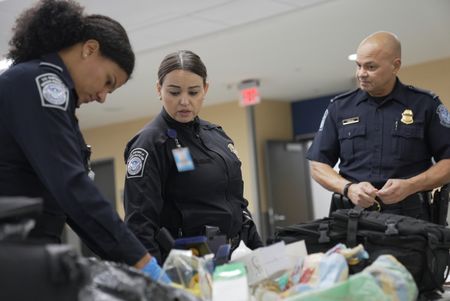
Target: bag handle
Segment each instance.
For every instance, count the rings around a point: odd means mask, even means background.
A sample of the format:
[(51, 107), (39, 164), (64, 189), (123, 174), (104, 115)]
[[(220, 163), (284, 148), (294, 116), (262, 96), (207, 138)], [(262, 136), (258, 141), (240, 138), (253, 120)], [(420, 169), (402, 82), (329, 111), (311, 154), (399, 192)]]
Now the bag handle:
[(355, 247), (357, 242), (357, 234), (359, 217), (361, 216), (361, 212), (364, 210), (362, 207), (356, 206), (354, 208), (349, 210), (348, 213), (347, 235), (347, 245), (350, 249), (351, 248)]

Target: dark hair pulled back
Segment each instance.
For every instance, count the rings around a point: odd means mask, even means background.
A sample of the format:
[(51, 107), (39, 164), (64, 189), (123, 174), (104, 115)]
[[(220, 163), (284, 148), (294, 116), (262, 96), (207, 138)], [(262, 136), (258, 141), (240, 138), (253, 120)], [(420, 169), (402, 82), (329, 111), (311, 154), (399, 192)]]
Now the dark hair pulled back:
[(198, 55), (191, 51), (187, 50), (180, 50), (167, 55), (162, 61), (158, 70), (158, 80), (160, 85), (162, 85), (166, 75), (172, 71), (177, 70), (186, 70), (196, 74), (203, 78), (203, 83), (206, 84), (207, 76), (207, 72), (206, 68), (204, 64)]
[(70, 0), (41, 0), (34, 6), (26, 10), (17, 18), (13, 31), (13, 36), (9, 42), (10, 48), (7, 57), (13, 60), (15, 64), (38, 58), (45, 54), (56, 52), (81, 42), (93, 39), (99, 41), (101, 54), (115, 62), (130, 76), (134, 70), (135, 57), (125, 30), (118, 22), (109, 17), (101, 15), (84, 15), (84, 8), (74, 1)]

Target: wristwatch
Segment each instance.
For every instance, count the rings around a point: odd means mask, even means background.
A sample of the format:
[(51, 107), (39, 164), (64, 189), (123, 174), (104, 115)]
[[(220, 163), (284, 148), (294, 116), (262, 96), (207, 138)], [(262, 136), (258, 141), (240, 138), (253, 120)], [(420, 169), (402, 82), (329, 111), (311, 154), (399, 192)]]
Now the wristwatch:
[(353, 182), (349, 182), (344, 186), (343, 193), (344, 197), (349, 198), (348, 195), (348, 191), (350, 186), (354, 184)]

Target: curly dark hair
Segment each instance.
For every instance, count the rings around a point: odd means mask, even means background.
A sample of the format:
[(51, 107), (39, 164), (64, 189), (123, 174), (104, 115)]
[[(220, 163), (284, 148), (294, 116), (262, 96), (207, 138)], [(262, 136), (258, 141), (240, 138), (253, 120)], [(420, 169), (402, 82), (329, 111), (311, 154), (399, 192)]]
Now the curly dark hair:
[(194, 73), (198, 75), (203, 78), (203, 82), (205, 85), (207, 78), (207, 70), (204, 64), (199, 56), (193, 52), (188, 50), (179, 50), (179, 51), (171, 53), (165, 56), (159, 67), (158, 72), (158, 80), (160, 85), (162, 85), (166, 75), (172, 71), (177, 70), (186, 70)]
[(115, 62), (131, 77), (135, 63), (135, 56), (126, 32), (120, 23), (107, 16), (99, 15), (84, 15), (84, 8), (74, 1), (70, 0), (42, 0), (34, 6), (26, 10), (17, 18), (13, 31), (13, 36), (9, 42), (10, 48), (7, 57), (13, 60), (15, 64), (38, 58), (45, 54), (58, 51), (78, 43), (93, 39), (99, 41), (101, 54)]

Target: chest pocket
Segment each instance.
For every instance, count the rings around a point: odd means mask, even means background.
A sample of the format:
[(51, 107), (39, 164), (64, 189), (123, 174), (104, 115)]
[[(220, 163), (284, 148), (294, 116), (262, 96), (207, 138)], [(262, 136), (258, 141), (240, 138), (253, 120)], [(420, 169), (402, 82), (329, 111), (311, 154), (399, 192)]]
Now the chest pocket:
[(427, 156), (426, 145), (424, 141), (424, 128), (423, 124), (418, 123), (407, 125), (399, 122), (392, 132), (393, 139), (392, 148), (394, 156), (398, 159), (402, 161), (406, 160), (410, 160), (419, 161)]
[(360, 154), (365, 150), (366, 142), (366, 126), (362, 124), (358, 125), (350, 125), (344, 126), (339, 129), (338, 137), (339, 137), (341, 152), (341, 157), (347, 160), (351, 160), (355, 155)]

